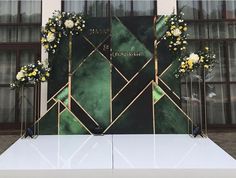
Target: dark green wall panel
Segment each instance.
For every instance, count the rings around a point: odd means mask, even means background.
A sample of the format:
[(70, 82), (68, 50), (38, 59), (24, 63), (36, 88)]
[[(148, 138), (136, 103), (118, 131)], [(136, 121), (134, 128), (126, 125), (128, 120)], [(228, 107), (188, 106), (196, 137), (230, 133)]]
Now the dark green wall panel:
[(107, 127), (110, 122), (110, 112), (111, 90), (111, 71), (109, 62), (98, 52), (96, 50), (81, 66), (74, 74), (72, 77), (72, 95), (91, 116), (103, 127)]
[(113, 120), (122, 112), (137, 95), (154, 79), (154, 69), (153, 60), (151, 60), (146, 67), (142, 69), (138, 75), (125, 87), (113, 101), (112, 103), (113, 111), (112, 116), (113, 114)]
[(130, 107), (121, 115), (107, 131), (106, 133), (109, 134), (152, 134), (153, 132), (153, 122), (154, 124), (153, 117), (152, 96), (152, 84), (150, 84), (138, 98), (134, 100), (134, 101)]
[[(113, 17), (112, 22), (112, 33), (111, 31), (112, 38), (111, 42), (112, 48), (112, 62), (118, 69), (127, 79), (131, 79), (143, 66), (152, 56), (151, 52), (139, 41), (137, 39), (132, 33), (130, 33), (128, 29), (121, 23), (119, 19)], [(135, 54), (140, 56), (134, 56), (134, 54)], [(127, 54), (130, 52), (132, 54)], [(120, 54), (123, 53), (123, 55)]]

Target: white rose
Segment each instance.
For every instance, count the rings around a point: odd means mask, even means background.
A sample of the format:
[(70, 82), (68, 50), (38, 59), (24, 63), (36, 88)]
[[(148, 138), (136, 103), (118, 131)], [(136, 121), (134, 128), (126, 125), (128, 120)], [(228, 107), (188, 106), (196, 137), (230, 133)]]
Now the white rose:
[(189, 57), (189, 61), (190, 60), (194, 63), (200, 62), (199, 61), (199, 56), (197, 54), (193, 53), (191, 53)]
[(47, 41), (50, 42), (54, 41), (55, 39), (55, 35), (53, 33), (49, 32), (47, 36)]
[(23, 72), (22, 70), (18, 72), (16, 76), (17, 81), (18, 80), (21, 80), (25, 75), (24, 70)]
[(64, 23), (65, 27), (68, 28), (73, 28), (74, 26), (74, 22), (71, 20), (66, 20)]
[(180, 36), (182, 32), (177, 28), (173, 30), (172, 33), (173, 35), (177, 37), (178, 36)]

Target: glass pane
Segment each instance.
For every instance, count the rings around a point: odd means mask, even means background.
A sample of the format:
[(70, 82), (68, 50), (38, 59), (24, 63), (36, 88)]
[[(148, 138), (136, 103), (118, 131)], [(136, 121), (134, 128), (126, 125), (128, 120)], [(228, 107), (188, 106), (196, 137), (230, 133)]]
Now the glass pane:
[(203, 13), (203, 18), (206, 19), (221, 19), (223, 18), (222, 13), (223, 15), (223, 1), (219, 1), (215, 0), (216, 1), (202, 1), (203, 10), (202, 15)]
[(17, 12), (18, 2), (15, 0), (1, 0), (0, 3), (0, 23), (7, 23), (16, 22), (17, 20)]
[(186, 1), (180, 0), (182, 1), (178, 1), (178, 8), (183, 10), (181, 11), (184, 12), (185, 15), (184, 16), (185, 19), (199, 19), (199, 5), (198, 1), (188, 1), (184, 0)]
[(83, 1), (64, 1), (64, 11), (67, 12), (83, 13), (84, 15), (85, 11), (84, 13), (85, 7), (85, 2)]
[(236, 71), (235, 73), (236, 69), (236, 43), (235, 41), (233, 42), (228, 42), (228, 52), (230, 67), (230, 80), (232, 81), (236, 81)]
[(191, 51), (198, 51), (200, 48), (200, 41), (188, 41), (188, 50)]
[(215, 22), (213, 23), (209, 23), (209, 38), (213, 39), (216, 38), (222, 38), (220, 39), (229, 38), (236, 38), (236, 23), (234, 22), (224, 22), (218, 23), (220, 22), (216, 23)]
[(99, 0), (97, 1), (87, 1), (87, 13), (89, 16), (96, 17), (105, 17), (109, 16), (109, 12), (108, 1)]
[(33, 120), (33, 114), (34, 106), (33, 108), (34, 100), (34, 88), (32, 87), (28, 88), (24, 88), (24, 93), (23, 97), (21, 92), (20, 97), (20, 103), (19, 103), (21, 107), (21, 118), (24, 118), (24, 121), (26, 118), (27, 123), (32, 122)]
[(14, 80), (15, 78), (16, 72), (15, 74), (16, 68), (16, 56), (15, 52), (11, 51), (0, 51), (0, 83), (3, 84), (8, 84)]
[(230, 86), (231, 90), (231, 109), (232, 123), (235, 124), (236, 124), (236, 84), (231, 84), (231, 88)]
[[(228, 34), (226, 30), (225, 34), (226, 32), (229, 36), (227, 37), (232, 38), (236, 38), (236, 22), (228, 22), (227, 24), (228, 32)], [(236, 9), (235, 10), (236, 12)]]
[(15, 120), (15, 91), (13, 90), (11, 90), (7, 87), (1, 87), (0, 90), (0, 115), (1, 115), (0, 119), (0, 123), (5, 123), (14, 122)]
[(195, 79), (193, 83), (192, 81), (192, 87), (191, 84), (190, 79), (189, 77), (185, 78), (184, 76), (184, 81), (182, 81), (181, 90), (181, 105), (183, 109), (190, 117), (194, 123), (195, 124), (200, 124), (201, 120), (201, 105), (202, 107), (201, 98), (201, 85), (200, 81)]
[(24, 50), (20, 52), (20, 66), (22, 66), (34, 63), (35, 61), (35, 55), (34, 51), (30, 50)]
[(189, 34), (188, 38), (191, 39), (204, 39), (208, 38), (208, 27), (206, 23), (188, 23), (188, 29), (187, 33)]
[(2, 27), (1, 25), (0, 30), (0, 35), (1, 33), (0, 38), (0, 42), (16, 42), (17, 38), (17, 31), (16, 27)]
[(131, 1), (127, 1), (121, 0), (123, 1), (118, 0), (116, 1), (111, 1), (111, 12), (112, 16), (130, 16), (131, 12)]
[(226, 18), (229, 19), (235, 19), (236, 17), (236, 1), (234, 0), (227, 0), (226, 3)]
[(154, 14), (154, 1), (146, 0), (148, 1), (133, 1), (133, 7), (134, 15), (137, 16), (153, 16)]
[(39, 42), (40, 40), (40, 27), (35, 27), (37, 26), (28, 27), (29, 26), (25, 27), (19, 27), (18, 32), (18, 42)]
[(227, 108), (228, 102), (225, 84), (206, 84), (206, 103), (207, 115), (207, 119), (209, 124), (225, 124), (226, 122), (226, 118), (228, 118)]
[(217, 62), (216, 62), (215, 66), (212, 71), (206, 74), (206, 81), (217, 81), (217, 82), (221, 81), (225, 81), (226, 79), (226, 66), (225, 61), (224, 46), (222, 42), (212, 42), (208, 45), (211, 50), (216, 54), (216, 58)]
[(21, 10), (20, 8), (21, 16), (21, 21), (27, 23), (38, 23), (36, 22), (40, 23), (41, 21), (41, 1), (39, 0), (34, 0), (32, 1), (21, 1)]

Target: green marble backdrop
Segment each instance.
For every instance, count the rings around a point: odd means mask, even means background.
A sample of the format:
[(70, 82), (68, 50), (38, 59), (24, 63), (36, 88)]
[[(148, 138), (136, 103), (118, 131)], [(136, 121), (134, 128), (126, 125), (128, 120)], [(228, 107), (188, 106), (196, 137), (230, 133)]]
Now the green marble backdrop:
[[(177, 64), (177, 60), (174, 56), (170, 54), (164, 41), (160, 42), (157, 50), (159, 67), (158, 71), (159, 79), (158, 84), (154, 81), (155, 75), (153, 52), (154, 31), (153, 30), (153, 17), (113, 17), (109, 18), (87, 18), (87, 29), (82, 35), (73, 37), (72, 61), (72, 84), (71, 109), (68, 109), (68, 81), (67, 76), (68, 70), (68, 39), (64, 38), (61, 43), (59, 48), (55, 55), (50, 55), (49, 59), (52, 63), (52, 74), (48, 86), (48, 111), (43, 117), (38, 120), (36, 124), (39, 124), (39, 134), (93, 134), (98, 128), (105, 134), (142, 134), (163, 133), (167, 134), (180, 133), (188, 133), (188, 126), (191, 121), (189, 117), (184, 113), (180, 107), (180, 83), (174, 76)], [(165, 33), (166, 27), (164, 21), (164, 17), (160, 15), (157, 29)], [(161, 36), (158, 31), (159, 39)]]

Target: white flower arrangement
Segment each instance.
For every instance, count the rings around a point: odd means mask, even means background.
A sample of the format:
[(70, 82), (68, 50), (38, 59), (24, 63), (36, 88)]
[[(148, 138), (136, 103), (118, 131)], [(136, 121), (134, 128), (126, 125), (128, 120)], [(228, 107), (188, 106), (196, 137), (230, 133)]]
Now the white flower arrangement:
[(73, 35), (77, 35), (81, 33), (84, 30), (85, 26), (85, 21), (82, 15), (73, 13), (69, 13), (58, 11), (54, 11), (53, 16), (49, 19), (44, 28), (42, 28), (41, 38), (41, 42), (46, 51), (53, 54), (55, 53), (58, 46), (62, 37), (64, 36)]
[(216, 55), (211, 52), (210, 51), (208, 47), (205, 47), (204, 50), (199, 51), (196, 53), (191, 53), (191, 54), (180, 59), (180, 65), (175, 75), (176, 77), (177, 78), (181, 76), (183, 76), (194, 71), (195, 70), (200, 69), (198, 68), (203, 69), (206, 71), (211, 71), (214, 66), (214, 65), (216, 62)]
[(16, 76), (16, 80), (14, 82), (10, 83), (10, 88), (13, 89), (19, 88), (28, 84), (33, 84), (33, 85), (40, 82), (46, 82), (50, 75), (50, 70), (48, 60), (43, 60), (42, 62), (38, 61), (37, 62), (36, 64), (31, 64), (21, 67), (20, 71), (18, 72)]

